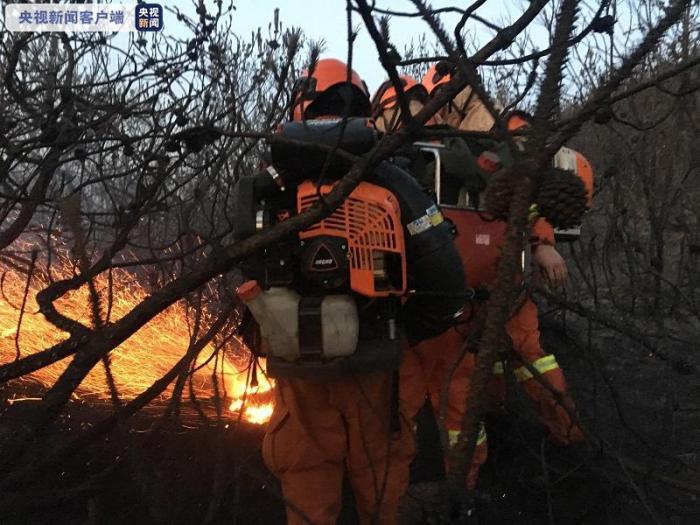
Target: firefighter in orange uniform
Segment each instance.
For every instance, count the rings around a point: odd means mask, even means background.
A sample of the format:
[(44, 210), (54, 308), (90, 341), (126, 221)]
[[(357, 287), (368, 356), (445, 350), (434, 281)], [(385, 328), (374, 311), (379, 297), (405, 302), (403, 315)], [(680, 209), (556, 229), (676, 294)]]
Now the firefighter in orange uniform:
[[(396, 92), (391, 81), (387, 80), (379, 86), (372, 99), (372, 117), (379, 132), (385, 133), (397, 130), (401, 123), (401, 115)], [(429, 99), (428, 93), (424, 86), (411, 76), (402, 74), (399, 79), (412, 116), (418, 113)], [(441, 118), (435, 115), (425, 124), (429, 126), (442, 123)]]
[[(506, 328), (519, 359), (526, 361), (542, 374), (555, 390), (562, 394), (569, 410), (575, 409), (573, 402), (567, 395), (566, 382), (554, 356), (544, 352), (540, 346), (537, 310), (536, 306), (529, 297), (523, 297)], [(461, 354), (461, 350), (468, 332), (468, 323), (463, 322), (436, 338), (421, 342), (412, 349), (412, 353), (421, 364), (424, 383), (436, 412), (440, 410), (440, 398), (446, 373)], [(573, 424), (567, 412), (555, 399), (529, 372), (526, 367), (515, 364), (515, 376), (535, 403), (538, 415), (549, 431), (552, 441), (559, 444), (567, 444), (580, 441), (583, 437), (577, 426)], [(469, 86), (435, 116), (434, 123), (443, 122), (452, 127), (466, 131), (491, 131), (495, 119)], [(543, 276), (552, 287), (562, 286), (567, 277), (566, 263), (554, 247), (554, 230), (542, 217), (534, 225), (531, 237), (532, 257)], [(458, 440), (469, 391), (469, 380), (475, 364), (474, 354), (468, 353), (453, 374), (445, 402), (446, 408), (444, 424), (451, 444)], [(489, 250), (471, 250), (472, 244), (465, 242), (466, 232), (456, 241), (466, 267), (470, 286), (476, 287), (491, 284), (495, 278), (495, 269), (505, 226), (502, 222), (494, 237), (495, 245)], [(424, 90), (419, 89), (410, 78), (402, 78), (404, 90), (409, 99), (409, 108), (414, 115), (439, 87), (450, 80), (450, 67), (443, 63), (437, 63), (427, 72), (422, 83)], [(387, 131), (395, 130), (401, 122), (394, 87), (386, 83), (376, 94), (374, 100), (374, 115), (378, 128)], [(477, 445), (467, 484), (470, 489), (475, 486), (480, 465), (486, 460), (487, 452), (486, 436), (483, 427), (477, 439)], [(498, 362), (494, 367), (494, 378), (491, 386), (493, 403), (500, 406), (504, 400), (503, 363)], [(583, 172), (590, 199), (592, 178), (585, 176), (591, 169), (579, 158), (579, 172)], [(512, 132), (522, 125), (517, 118), (511, 118), (509, 124)], [(477, 232), (476, 237), (489, 238), (488, 234), (479, 234), (479, 224), (469, 224), (466, 229), (473, 228)], [(477, 252), (487, 260), (471, 260)]]
[[(405, 492), (409, 479), (409, 473), (405, 465), (415, 453), (414, 435), (409, 427), (403, 428), (398, 440), (390, 440), (388, 427), (392, 374), (386, 371), (347, 377), (329, 384), (292, 380), (278, 380), (274, 411), (263, 442), (263, 457), (268, 467), (280, 480), (284, 496), (289, 503), (287, 514), (289, 524), (305, 523), (297, 508), (314, 524), (333, 524), (341, 511), (343, 478), (346, 471), (354, 492), (361, 521), (368, 524), (376, 510), (379, 523), (394, 523), (394, 516), (400, 496)], [(318, 62), (311, 76), (312, 92), (304, 94), (298, 93), (293, 108), (292, 120), (311, 119), (329, 114), (325, 99), (332, 98), (335, 86), (346, 88), (347, 66), (340, 61), (327, 59)], [(361, 116), (369, 110), (366, 87), (354, 70), (351, 77), (352, 89), (358, 92), (352, 100), (361, 107), (351, 109), (351, 115)]]
[[(465, 131), (482, 131), (487, 132), (492, 129), (495, 121), (485, 104), (481, 101), (471, 87), (467, 86), (439, 111), (438, 115), (444, 123), (453, 128)], [(422, 79), (422, 83), (429, 96), (433, 96), (438, 88), (451, 80), (452, 67), (446, 62), (440, 61), (430, 67)], [(495, 105), (498, 110), (498, 104)]]
[[(574, 403), (568, 395), (566, 381), (554, 355), (546, 354), (541, 348), (537, 307), (529, 297), (525, 296), (505, 328), (513, 343), (513, 347), (519, 359), (528, 363), (541, 373), (554, 389), (562, 395), (569, 411), (574, 410)], [(573, 422), (567, 412), (547, 389), (537, 381), (527, 369), (516, 362), (514, 366), (515, 375), (528, 395), (534, 401), (539, 418), (547, 428), (552, 441), (563, 445), (583, 440), (582, 432)], [(532, 259), (543, 276), (551, 286), (558, 287), (564, 284), (568, 275), (565, 261), (555, 248), (554, 230), (545, 219), (539, 218), (534, 225), (531, 237)], [(449, 104), (441, 110), (440, 116), (448, 125), (464, 131), (490, 131), (496, 121), (471, 88), (467, 87)], [(439, 63), (430, 68), (422, 82), (431, 96), (443, 84), (449, 81), (451, 74), (449, 66), (444, 63)], [(514, 132), (523, 125), (517, 118), (510, 118), (509, 129)], [(493, 375), (502, 377), (504, 370), (502, 363), (496, 363)]]
[[(293, 378), (277, 379), (275, 406), (262, 446), (263, 457), (267, 466), (280, 481), (287, 504), (288, 524), (312, 523), (318, 525), (335, 524), (341, 509), (343, 479), (346, 472), (353, 490), (360, 523), (394, 524), (399, 501), (409, 484), (409, 466), (415, 454), (415, 437), (411, 422), (420, 405), (416, 407), (396, 394), (395, 374), (391, 369), (351, 374), (329, 382), (319, 382)], [(351, 83), (347, 83), (348, 67), (335, 59), (321, 59), (292, 92), (291, 120), (296, 121), (346, 116), (369, 117), (370, 103), (366, 86), (357, 73), (351, 70)], [(418, 375), (417, 362), (409, 358), (400, 367), (400, 378), (408, 380)], [(443, 224), (443, 243), (448, 242), (464, 287), (464, 278), (458, 256), (449, 236), (447, 225)], [(399, 428), (391, 428), (393, 395), (398, 399)], [(457, 303), (450, 317), (460, 308)], [(419, 189), (407, 175), (408, 181)]]
[[(566, 381), (562, 370), (559, 366), (554, 355), (545, 353), (541, 347), (537, 306), (526, 294), (521, 299), (521, 304), (512, 317), (507, 326), (517, 358), (512, 365), (515, 378), (523, 387), (528, 396), (534, 403), (538, 416), (549, 432), (550, 439), (556, 444), (567, 445), (582, 441), (583, 435), (579, 427), (571, 420), (569, 413), (575, 413), (575, 404), (568, 394)], [(554, 230), (544, 218), (536, 220), (531, 238), (532, 259), (541, 276), (548, 285), (555, 288), (562, 286), (568, 277), (568, 271), (564, 260), (555, 248)], [(592, 169), (583, 155), (563, 147), (555, 156), (554, 164), (560, 167), (573, 170), (582, 178), (587, 192), (588, 206), (592, 203), (593, 181)], [(494, 378), (492, 382), (492, 400), (497, 407), (501, 407), (505, 397), (504, 362), (497, 362), (494, 367)], [(529, 114), (515, 110), (508, 116), (506, 124), (508, 131), (516, 136), (531, 125)], [(538, 371), (554, 390), (561, 394), (565, 408), (559, 403), (548, 389), (538, 381), (522, 362), (528, 363)]]
[[(418, 364), (406, 368), (402, 376), (402, 399), (405, 405), (412, 407), (413, 415), (421, 407), (427, 394), (437, 418), (444, 410), (444, 426), (449, 444), (453, 445), (457, 442), (465, 409), (465, 403), (469, 393), (469, 378), (475, 366), (475, 357), (472, 352), (464, 355), (454, 372), (454, 379), (450, 382), (446, 398), (442, 400), (442, 392), (445, 381), (446, 373), (461, 356), (465, 335), (464, 331), (457, 323), (437, 337), (420, 342), (412, 347), (404, 361)], [(373, 98), (373, 118), (378, 129), (384, 133), (396, 130), (401, 125), (400, 109), (398, 105), (396, 92), (391, 82), (387, 81), (379, 87)], [(402, 85), (412, 115), (418, 113), (429, 99), (429, 94), (425, 86), (408, 75), (401, 77)], [(485, 428), (481, 425), (474, 456), (467, 480), (468, 488), (473, 489), (476, 484), (480, 467), (487, 458), (487, 440)], [(450, 112), (442, 111), (430, 120), (427, 125), (442, 124), (444, 117), (450, 118)], [(463, 92), (457, 98), (465, 101), (470, 97)], [(481, 114), (478, 119), (486, 119)], [(467, 277), (471, 277), (468, 270)], [(465, 91), (470, 92), (469, 87)]]

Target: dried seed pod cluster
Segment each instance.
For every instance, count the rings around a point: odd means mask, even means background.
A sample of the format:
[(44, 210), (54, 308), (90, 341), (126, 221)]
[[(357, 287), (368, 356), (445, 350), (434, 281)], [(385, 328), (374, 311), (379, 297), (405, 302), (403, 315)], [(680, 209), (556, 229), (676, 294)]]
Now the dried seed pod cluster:
[[(556, 228), (570, 228), (580, 224), (587, 209), (586, 189), (583, 182), (573, 171), (556, 168), (550, 168), (542, 178), (536, 191), (534, 201), (537, 205), (539, 214), (544, 217)], [(505, 220), (508, 218), (509, 210), (514, 188), (519, 174), (510, 170), (504, 170), (491, 178), (485, 192), (484, 201), (487, 210), (497, 218)]]
[(570, 228), (580, 225), (584, 215), (588, 209), (587, 204), (586, 190), (583, 181), (572, 171), (559, 168), (550, 168), (541, 180), (536, 192), (535, 199), (540, 215), (544, 217), (556, 228)]

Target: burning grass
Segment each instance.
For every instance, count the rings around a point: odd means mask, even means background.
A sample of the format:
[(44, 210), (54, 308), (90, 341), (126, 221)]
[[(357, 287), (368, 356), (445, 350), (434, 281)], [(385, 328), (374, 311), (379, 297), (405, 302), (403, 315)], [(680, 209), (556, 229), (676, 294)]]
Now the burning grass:
[[(111, 353), (111, 368), (117, 388), (122, 398), (126, 400), (134, 398), (171, 369), (187, 350), (192, 337), (192, 317), (183, 301), (172, 305), (139, 330)], [(199, 399), (211, 398), (214, 394), (213, 375), (217, 376), (217, 383), (225, 395), (231, 415), (240, 414), (245, 421), (258, 424), (265, 423), (272, 414), (271, 385), (263, 375), (250, 373), (250, 352), (235, 338), (224, 351), (217, 352), (212, 344), (204, 348), (199, 356), (191, 378), (193, 389)], [(68, 338), (68, 334), (57, 329), (40, 314), (35, 298), (37, 292), (49, 285), (48, 273), (37, 265), (30, 281), (23, 314), (22, 305), (27, 287), (27, 275), (11, 267), (0, 264), (1, 279), (0, 310), (0, 365), (39, 351)], [(133, 274), (125, 270), (112, 270), (111, 278), (105, 273), (99, 275), (95, 283), (100, 296), (103, 318), (108, 311), (110, 322), (120, 319), (148, 295), (148, 291)], [(87, 285), (67, 294), (55, 303), (59, 312), (86, 325), (90, 325), (90, 302)], [(103, 367), (97, 366), (82, 382), (75, 395), (84, 398), (110, 399)], [(69, 358), (40, 370), (20, 380), (33, 380), (45, 387), (51, 386), (67, 366)], [(59, 258), (60, 263), (52, 265), (51, 274), (54, 280), (72, 276), (72, 267), (66, 258)], [(172, 391), (172, 385), (162, 396), (166, 399)], [(206, 311), (202, 325), (208, 324)]]

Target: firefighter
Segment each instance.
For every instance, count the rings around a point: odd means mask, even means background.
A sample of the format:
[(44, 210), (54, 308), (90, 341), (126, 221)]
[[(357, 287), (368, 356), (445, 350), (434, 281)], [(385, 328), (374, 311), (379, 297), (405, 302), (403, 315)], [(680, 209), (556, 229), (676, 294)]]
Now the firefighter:
[[(412, 354), (421, 364), (424, 384), (437, 414), (441, 412), (440, 401), (446, 370), (454, 369), (444, 409), (444, 423), (450, 443), (454, 444), (458, 440), (469, 391), (469, 380), (475, 364), (474, 354), (463, 356), (462, 349), (469, 329), (462, 323), (434, 339), (421, 342), (412, 349)], [(506, 328), (518, 356), (536, 368), (564, 398), (569, 410), (573, 410), (573, 403), (566, 394), (566, 383), (554, 356), (544, 353), (539, 343), (537, 308), (529, 297), (524, 297)], [(559, 405), (550, 393), (522, 366), (516, 365), (516, 374), (530, 398), (535, 402), (538, 414), (548, 429), (552, 440), (557, 443), (564, 444), (582, 440), (580, 430), (572, 423), (566, 410)], [(494, 124), (494, 118), (470, 87), (466, 87), (453, 101), (442, 108), (434, 120), (465, 131), (490, 131)], [(554, 247), (554, 230), (544, 219), (539, 219), (534, 226), (531, 238), (533, 260), (548, 283), (554, 287), (562, 286), (567, 277), (566, 263)], [(439, 63), (430, 68), (422, 82), (423, 90), (409, 77), (401, 77), (411, 113), (416, 114), (439, 87), (450, 80), (450, 67), (444, 63)], [(385, 131), (393, 131), (401, 122), (395, 91), (391, 83), (386, 83), (374, 94), (373, 115), (379, 128)], [(470, 489), (475, 486), (480, 465), (485, 461), (487, 454), (486, 434), (482, 428), (479, 433), (473, 462), (466, 484)], [(494, 365), (494, 378), (491, 388), (494, 405), (501, 405), (504, 397), (503, 362)], [(513, 132), (521, 126), (519, 114), (512, 116), (509, 123)], [(478, 282), (480, 275), (467, 271), (471, 284), (491, 284), (471, 282), (471, 278)], [(483, 261), (495, 268), (498, 250), (492, 250), (493, 262)], [(453, 365), (458, 358), (462, 360), (455, 370)], [(466, 262), (469, 255), (463, 253)], [(488, 281), (495, 275), (492, 271)]]
[[(375, 122), (375, 126), (380, 133), (387, 133), (397, 130), (401, 123), (401, 115), (396, 92), (391, 80), (387, 80), (379, 86), (372, 99), (372, 116)], [(429, 95), (425, 87), (410, 75), (401, 75), (399, 79), (412, 116), (417, 114), (429, 99)], [(439, 116), (435, 115), (425, 125), (432, 125), (441, 124), (442, 122)]]
[[(567, 414), (575, 408), (573, 402), (567, 393), (566, 381), (554, 355), (544, 353), (540, 344), (538, 314), (536, 304), (526, 294), (521, 299), (506, 328), (518, 360), (527, 362), (535, 368), (564, 399), (566, 409), (556, 400), (552, 393), (533, 377), (529, 370), (516, 360), (514, 367), (516, 377), (534, 403), (539, 417), (548, 430), (550, 439), (557, 444), (566, 445), (583, 439), (582, 433)], [(568, 274), (565, 261), (555, 248), (554, 230), (545, 219), (541, 218), (534, 224), (530, 239), (532, 258), (540, 273), (551, 287), (558, 287), (564, 284)], [(467, 87), (440, 111), (440, 116), (451, 127), (465, 131), (490, 131), (495, 123), (494, 117), (470, 87)], [(431, 97), (444, 84), (450, 80), (452, 69), (446, 62), (438, 62), (429, 69), (422, 82)], [(509, 126), (512, 132), (522, 129), (524, 123), (523, 114), (516, 114), (510, 119)], [(502, 378), (504, 370), (503, 363), (495, 363), (494, 372), (496, 383)], [(454, 381), (469, 383), (468, 377), (455, 375)], [(495, 400), (500, 403), (502, 390), (497, 388)]]
[[(415, 454), (415, 439), (411, 421), (420, 407), (405, 401), (402, 394), (397, 394), (396, 372), (387, 369), (346, 375), (332, 381), (317, 381), (294, 378), (278, 378), (275, 390), (275, 408), (264, 437), (262, 452), (266, 465), (280, 481), (287, 506), (288, 523), (335, 524), (341, 509), (343, 479), (346, 474), (353, 491), (360, 523), (395, 524), (399, 500), (408, 486), (410, 464)], [(351, 70), (348, 84), (348, 66), (335, 59), (318, 60), (311, 72), (307, 72), (292, 91), (291, 121), (369, 116), (370, 102), (366, 86), (357, 73)], [(438, 232), (443, 236), (442, 245), (453, 251), (452, 258), (459, 272), (453, 285), (464, 288), (464, 277), (460, 262), (449, 235), (447, 225)], [(419, 375), (418, 362), (408, 358), (400, 366), (401, 383)], [(436, 231), (439, 212), (435, 210), (426, 228)], [(432, 322), (448, 326), (449, 320), (435, 318)], [(459, 310), (460, 304), (455, 304), (449, 317)], [(409, 175), (407, 180), (421, 192)], [(414, 330), (410, 337), (421, 338)], [(430, 264), (440, 264), (443, 257)]]
[[(580, 429), (572, 421), (568, 413), (575, 413), (575, 404), (568, 394), (565, 377), (554, 356), (543, 351), (539, 341), (539, 328), (537, 306), (527, 295), (521, 298), (521, 305), (509, 322), (508, 329), (517, 357), (512, 366), (516, 381), (522, 385), (529, 398), (534, 402), (538, 416), (548, 430), (550, 440), (559, 445), (567, 445), (582, 441), (584, 437)], [(538, 272), (534, 278), (541, 278), (549, 287), (556, 288), (563, 286), (568, 277), (566, 262), (556, 249), (554, 231), (545, 219), (541, 218), (535, 223), (531, 239), (532, 257)], [(556, 166), (574, 170), (583, 180), (586, 190), (588, 207), (592, 204), (593, 176), (591, 168), (584, 156), (567, 148), (562, 148), (553, 159)], [(507, 130), (519, 141), (525, 141), (526, 131), (532, 124), (531, 117), (523, 111), (513, 111), (506, 119)], [(505, 397), (504, 362), (497, 362), (494, 367), (491, 398), (497, 410), (501, 410)], [(536, 369), (561, 396), (565, 409), (549, 390), (535, 378), (522, 362), (527, 362)]]
[[(490, 131), (493, 127), (495, 121), (485, 104), (479, 98), (470, 86), (467, 86), (437, 113), (439, 117), (449, 127), (465, 131)], [(449, 82), (453, 68), (447, 61), (440, 61), (431, 66), (422, 79), (422, 84), (425, 88), (429, 96), (433, 96), (441, 86)], [(498, 103), (494, 103), (497, 110), (499, 106)]]
[[(464, 333), (455, 323), (448, 330), (434, 338), (420, 342), (411, 348), (404, 361), (414, 364), (406, 368), (402, 377), (402, 398), (407, 406), (413, 407), (412, 414), (423, 404), (427, 395), (437, 419), (442, 421), (447, 436), (448, 446), (456, 443), (459, 437), (466, 401), (469, 394), (469, 378), (475, 366), (475, 357), (473, 353), (463, 355)], [(401, 117), (394, 85), (387, 80), (378, 89), (373, 98), (372, 115), (379, 130), (383, 132), (395, 131), (401, 125)], [(412, 114), (418, 113), (429, 99), (430, 94), (423, 84), (406, 75), (401, 77), (402, 86)], [(481, 425), (472, 464), (467, 477), (467, 487), (472, 490), (476, 485), (480, 466), (485, 462), (487, 455), (487, 439), (485, 427)], [(441, 125), (444, 118), (451, 118), (455, 112), (442, 111), (429, 121), (428, 125)], [(450, 382), (446, 396), (442, 396), (446, 373), (459, 361), (453, 372), (454, 379)], [(414, 169), (413, 174), (426, 185), (425, 178)], [(466, 100), (470, 97), (460, 93), (460, 100)], [(480, 119), (486, 118), (481, 114)]]

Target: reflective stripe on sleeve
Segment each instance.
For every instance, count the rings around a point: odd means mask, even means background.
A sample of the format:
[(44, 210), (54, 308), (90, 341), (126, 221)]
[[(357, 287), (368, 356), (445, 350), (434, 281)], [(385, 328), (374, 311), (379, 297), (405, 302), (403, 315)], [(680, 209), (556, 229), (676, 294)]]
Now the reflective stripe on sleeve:
[[(550, 354), (542, 357), (531, 363), (531, 364), (540, 374), (544, 374), (560, 367), (554, 355)], [(522, 366), (512, 370), (518, 382), (522, 382), (533, 378), (533, 376), (528, 368)], [(497, 361), (494, 365), (492, 371), (493, 375), (504, 375), (504, 366), (502, 361)]]

